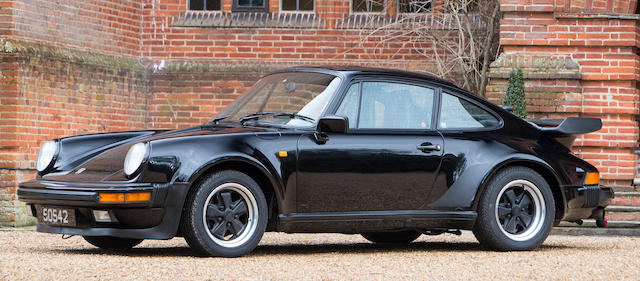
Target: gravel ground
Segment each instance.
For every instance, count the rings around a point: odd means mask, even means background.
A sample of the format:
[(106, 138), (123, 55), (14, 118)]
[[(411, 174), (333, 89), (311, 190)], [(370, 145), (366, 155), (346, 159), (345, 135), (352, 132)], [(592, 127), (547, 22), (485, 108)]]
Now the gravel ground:
[(387, 246), (373, 245), (357, 235), (319, 234), (295, 234), (267, 233), (256, 250), (249, 256), (231, 259), (195, 257), (181, 238), (164, 241), (147, 240), (137, 247), (128, 251), (110, 252), (100, 250), (88, 244), (80, 237), (73, 237), (67, 240), (60, 239), (60, 235), (38, 233), (33, 231), (0, 231), (0, 280), (206, 280), (229, 279), (235, 280), (296, 279), (388, 279), (507, 280), (579, 279), (636, 280), (640, 279), (640, 237), (582, 237), (555, 235), (550, 236), (541, 248), (535, 251), (499, 253), (481, 249), (471, 233), (465, 232), (461, 237), (449, 234), (437, 236), (422, 236), (418, 241), (407, 246)]

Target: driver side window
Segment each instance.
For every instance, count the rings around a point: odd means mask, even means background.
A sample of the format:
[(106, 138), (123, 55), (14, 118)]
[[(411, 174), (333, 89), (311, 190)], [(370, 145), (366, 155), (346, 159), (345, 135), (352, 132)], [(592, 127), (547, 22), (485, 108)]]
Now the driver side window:
[(349, 128), (354, 129), (408, 129), (412, 130), (419, 129), (431, 129), (434, 89), (409, 84), (386, 82), (362, 82), (351, 86), (336, 113), (349, 119)]

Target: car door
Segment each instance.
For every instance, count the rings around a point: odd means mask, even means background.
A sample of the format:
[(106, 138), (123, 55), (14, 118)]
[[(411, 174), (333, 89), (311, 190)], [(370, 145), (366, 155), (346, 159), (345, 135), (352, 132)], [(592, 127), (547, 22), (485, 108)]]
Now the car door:
[[(503, 125), (501, 119), (488, 108), (459, 93), (445, 90), (441, 92), (439, 101), (440, 105), (437, 127), (444, 139), (443, 156), (438, 176), (427, 201), (428, 209), (441, 209), (470, 208), (477, 191), (481, 179), (485, 177), (499, 160), (507, 155), (510, 149), (495, 139), (501, 134), (495, 132)], [(517, 141), (518, 137), (513, 135), (512, 140)]]
[(296, 200), (298, 213), (382, 211), (418, 209), (423, 205), (432, 187), (441, 161), (443, 140), (441, 136), (435, 129), (434, 107), (436, 103), (437, 89), (423, 85), (406, 82), (366, 80), (350, 84), (335, 114), (349, 118), (349, 130), (345, 134), (329, 133), (327, 143), (319, 144), (311, 134), (302, 135), (298, 142), (297, 190)]

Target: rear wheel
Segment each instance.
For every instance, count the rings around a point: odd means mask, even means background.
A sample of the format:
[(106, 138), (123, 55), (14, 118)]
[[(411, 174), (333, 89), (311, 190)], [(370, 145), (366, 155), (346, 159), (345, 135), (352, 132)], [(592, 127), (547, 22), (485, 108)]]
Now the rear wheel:
[(83, 236), (84, 239), (89, 243), (97, 247), (104, 249), (128, 249), (136, 246), (141, 243), (144, 239), (130, 239), (114, 237), (104, 236)]
[(201, 254), (212, 256), (235, 257), (247, 254), (256, 247), (266, 229), (267, 219), (267, 204), (263, 192), (254, 180), (241, 172), (228, 170), (212, 174), (198, 184), (193, 192), (189, 194), (183, 214), (182, 225), (185, 240), (192, 248)]
[(480, 242), (492, 249), (501, 251), (520, 250), (531, 250), (537, 248), (547, 237), (552, 227), (555, 214), (555, 205), (553, 196), (549, 186), (543, 177), (531, 169), (523, 167), (510, 167), (499, 172), (490, 182), (482, 194), (478, 206), (478, 216), (472, 232)]
[(391, 232), (376, 232), (362, 233), (361, 235), (366, 239), (370, 241), (375, 243), (388, 244), (406, 244), (410, 243), (418, 238), (421, 234), (420, 232), (411, 230), (405, 230), (407, 231)]

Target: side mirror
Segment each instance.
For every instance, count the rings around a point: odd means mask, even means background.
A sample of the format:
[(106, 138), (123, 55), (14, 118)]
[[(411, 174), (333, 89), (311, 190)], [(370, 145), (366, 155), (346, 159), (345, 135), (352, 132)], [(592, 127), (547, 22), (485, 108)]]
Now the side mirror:
[(503, 109), (509, 112), (513, 112), (514, 108), (513, 106), (509, 105), (506, 105), (502, 106)]
[(348, 121), (348, 117), (338, 116), (326, 116), (320, 118), (318, 122), (318, 127), (317, 128), (318, 132), (346, 133), (349, 127)]
[(348, 117), (338, 116), (326, 116), (320, 118), (318, 122), (318, 127), (317, 125), (316, 133), (314, 134), (316, 142), (319, 144), (325, 144), (328, 140), (328, 136), (324, 133), (346, 133), (349, 127)]

